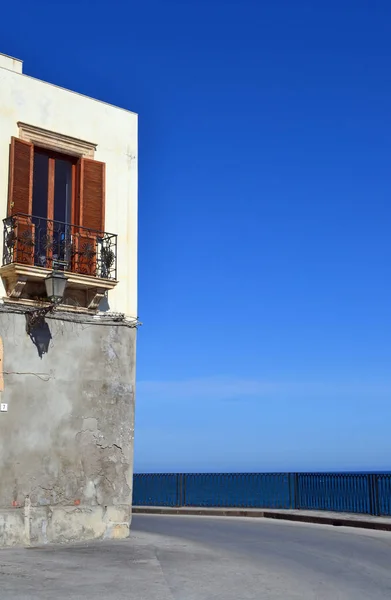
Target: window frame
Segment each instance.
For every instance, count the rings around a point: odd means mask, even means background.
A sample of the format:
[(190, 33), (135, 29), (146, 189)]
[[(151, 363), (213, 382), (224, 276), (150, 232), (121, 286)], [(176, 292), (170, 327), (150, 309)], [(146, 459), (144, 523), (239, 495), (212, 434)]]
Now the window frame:
[[(79, 226), (78, 220), (79, 214), (77, 198), (78, 197), (79, 181), (79, 176), (80, 172), (79, 165), (79, 158), (65, 153), (52, 150), (33, 144), (33, 154), (34, 158), (37, 153), (48, 157), (48, 186), (47, 209), (47, 218), (50, 222), (54, 220), (54, 207), (55, 175), (55, 160), (66, 160), (72, 164), (72, 179), (71, 202), (71, 213), (69, 225)], [(32, 206), (32, 214), (35, 212)], [(34, 194), (34, 189), (32, 191)]]

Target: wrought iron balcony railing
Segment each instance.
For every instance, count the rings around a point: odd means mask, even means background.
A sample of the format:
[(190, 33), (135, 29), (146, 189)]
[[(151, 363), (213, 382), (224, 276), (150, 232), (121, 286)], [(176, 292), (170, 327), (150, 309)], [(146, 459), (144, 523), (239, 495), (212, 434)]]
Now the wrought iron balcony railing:
[(50, 269), (56, 269), (106, 279), (117, 280), (117, 235), (93, 230), (87, 228), (24, 214), (17, 214), (4, 219), (3, 266), (13, 263), (17, 263)]

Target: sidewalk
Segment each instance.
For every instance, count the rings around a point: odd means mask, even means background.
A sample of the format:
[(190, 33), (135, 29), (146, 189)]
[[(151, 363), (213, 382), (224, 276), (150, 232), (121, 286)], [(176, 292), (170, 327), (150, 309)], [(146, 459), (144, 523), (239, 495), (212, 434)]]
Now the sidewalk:
[(318, 511), (293, 510), (281, 509), (258, 509), (226, 508), (181, 507), (162, 507), (134, 506), (132, 510), (134, 514), (153, 514), (176, 515), (192, 515), (220, 517), (241, 517), (275, 519), (320, 524), (361, 528), (387, 531), (391, 531), (391, 517), (383, 517), (361, 514)]

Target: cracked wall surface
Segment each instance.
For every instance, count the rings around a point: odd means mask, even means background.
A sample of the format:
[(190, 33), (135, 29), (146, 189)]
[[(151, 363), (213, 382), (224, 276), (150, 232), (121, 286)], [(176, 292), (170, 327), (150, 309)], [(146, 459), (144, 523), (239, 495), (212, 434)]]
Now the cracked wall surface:
[(26, 333), (24, 314), (0, 313), (0, 332), (4, 346), (4, 392), (0, 393), (2, 403), (8, 403), (8, 412), (0, 413), (0, 545), (58, 542), (107, 537), (127, 537), (130, 525), (133, 464), (135, 359), (136, 345), (136, 329), (113, 324), (83, 324), (54, 319), (47, 319), (51, 337), (47, 354), (40, 359), (35, 345)]

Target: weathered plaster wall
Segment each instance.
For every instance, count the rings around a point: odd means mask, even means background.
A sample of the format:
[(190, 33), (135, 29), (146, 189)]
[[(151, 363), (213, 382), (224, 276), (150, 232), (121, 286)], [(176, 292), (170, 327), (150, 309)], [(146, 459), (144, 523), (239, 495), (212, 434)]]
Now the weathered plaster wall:
[(8, 403), (8, 412), (0, 414), (0, 545), (56, 542), (105, 537), (126, 537), (130, 528), (134, 424), (134, 401), (136, 329), (119, 324), (95, 322), (76, 323), (63, 320), (60, 315), (46, 320), (47, 326), (35, 331), (35, 343), (49, 343), (48, 352), (40, 358), (36, 346), (26, 333), (24, 315), (0, 311), (0, 332), (4, 346), (5, 389), (0, 395), (1, 402)]
[[(18, 121), (37, 127), (97, 144), (95, 159), (106, 163), (106, 184), (105, 227), (106, 231), (118, 235), (117, 257), (118, 261), (118, 285), (109, 293), (108, 304), (111, 311), (124, 313), (130, 317), (137, 317), (137, 202), (138, 118), (136, 114), (28, 76), (17, 71), (20, 61), (15, 61), (0, 54), (0, 219), (6, 218), (7, 208), (9, 158), (9, 144), (12, 136), (19, 136)], [(0, 279), (0, 297), (6, 296), (3, 284)]]

